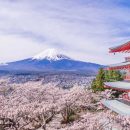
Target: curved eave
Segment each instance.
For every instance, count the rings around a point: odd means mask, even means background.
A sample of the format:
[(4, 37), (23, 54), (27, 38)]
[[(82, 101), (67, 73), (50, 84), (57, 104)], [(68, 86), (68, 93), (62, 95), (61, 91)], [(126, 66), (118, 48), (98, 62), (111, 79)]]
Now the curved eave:
[(109, 52), (112, 53), (120, 52), (129, 53), (130, 51), (130, 41), (128, 41), (128, 42), (122, 45), (116, 47), (110, 48), (109, 47)]
[(116, 100), (103, 100), (101, 101), (103, 105), (115, 112), (121, 115), (126, 116), (130, 116), (130, 106)]
[(104, 87), (108, 89), (111, 89), (123, 92), (129, 92), (130, 90), (130, 89), (126, 89), (128, 90), (122, 88), (118, 88), (106, 85)]
[(104, 85), (105, 88), (111, 88), (115, 90), (122, 91), (130, 92), (130, 83), (128, 82), (123, 82), (119, 81), (117, 82), (105, 82)]

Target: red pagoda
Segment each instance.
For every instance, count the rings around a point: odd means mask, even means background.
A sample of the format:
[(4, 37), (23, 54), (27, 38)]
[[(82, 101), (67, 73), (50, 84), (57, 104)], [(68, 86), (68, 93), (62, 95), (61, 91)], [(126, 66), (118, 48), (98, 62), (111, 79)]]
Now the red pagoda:
[[(105, 82), (104, 85), (105, 83), (105, 88), (109, 88), (119, 91), (124, 92), (124, 93), (121, 98), (116, 99), (112, 100), (105, 100), (101, 102), (107, 107), (113, 111), (114, 111), (119, 114), (124, 115), (130, 116), (130, 57), (126, 57), (124, 62), (117, 64), (109, 65), (107, 69), (110, 70), (118, 70), (124, 73), (125, 74), (124, 79), (123, 81), (111, 82)], [(116, 52), (129, 53), (130, 51), (130, 41), (122, 45), (111, 48), (109, 50), (110, 53), (118, 53)]]

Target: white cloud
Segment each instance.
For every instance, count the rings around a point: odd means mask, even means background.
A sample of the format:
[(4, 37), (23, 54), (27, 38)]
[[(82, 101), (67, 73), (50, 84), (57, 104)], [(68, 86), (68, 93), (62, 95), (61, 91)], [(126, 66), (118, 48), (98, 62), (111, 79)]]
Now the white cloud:
[(108, 48), (126, 41), (130, 38), (129, 34), (130, 30), (129, 24), (130, 18), (128, 17), (130, 9), (123, 6), (119, 6), (117, 2), (113, 2), (103, 1), (102, 4), (100, 0), (98, 0), (93, 2), (89, 0), (82, 0), (78, 1), (72, 0), (54, 0), (56, 1), (48, 0), (41, 0), (37, 1), (33, 0), (19, 0), (17, 1), (13, 0), (4, 1), (0, 0), (0, 30), (1, 34), (0, 39), (1, 40), (0, 47), (0, 62), (7, 61), (16, 60), (24, 58), (31, 56), (35, 53), (50, 47), (57, 48), (61, 50), (65, 53), (76, 59), (104, 64), (108, 64), (113, 62), (117, 62), (121, 60), (123, 56), (116, 56), (116, 59), (112, 56), (108, 54)]
[(31, 39), (27, 38), (22, 38), (16, 35), (0, 35), (0, 42), (1, 40), (0, 47), (0, 61), (4, 62), (13, 61), (26, 58), (32, 57), (32, 53), (33, 55), (36, 54), (38, 52), (42, 51), (42, 49), (46, 49), (47, 47), (45, 44), (43, 47), (43, 44), (38, 44), (35, 42), (31, 41)]

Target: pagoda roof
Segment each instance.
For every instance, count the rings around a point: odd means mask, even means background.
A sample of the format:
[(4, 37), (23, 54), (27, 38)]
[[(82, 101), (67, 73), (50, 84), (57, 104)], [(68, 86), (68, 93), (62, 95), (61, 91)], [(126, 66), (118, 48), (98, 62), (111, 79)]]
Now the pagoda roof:
[(120, 81), (116, 81), (118, 82), (105, 82), (104, 84), (106, 87), (115, 89), (123, 91), (129, 91), (130, 89), (130, 82)]
[(121, 63), (108, 65), (109, 68), (118, 69), (127, 68), (125, 67), (130, 67), (130, 62), (123, 62)]
[(109, 48), (110, 52), (109, 50), (110, 53), (123, 52), (130, 52), (130, 41), (129, 41), (126, 43), (115, 47)]
[(103, 100), (101, 101), (103, 105), (107, 107), (113, 111), (114, 111), (119, 114), (125, 116), (130, 116), (130, 106), (123, 103), (117, 100)]

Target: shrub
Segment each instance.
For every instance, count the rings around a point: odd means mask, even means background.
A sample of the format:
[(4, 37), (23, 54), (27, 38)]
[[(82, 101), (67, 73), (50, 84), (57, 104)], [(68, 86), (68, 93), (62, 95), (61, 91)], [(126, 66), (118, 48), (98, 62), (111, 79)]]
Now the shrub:
[(74, 110), (69, 107), (67, 107), (62, 111), (61, 115), (62, 114), (63, 121), (62, 119), (61, 123), (63, 124), (65, 124), (75, 121), (78, 117), (78, 116)]

